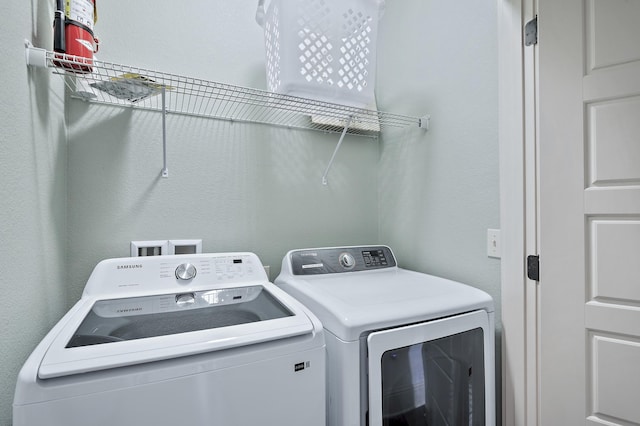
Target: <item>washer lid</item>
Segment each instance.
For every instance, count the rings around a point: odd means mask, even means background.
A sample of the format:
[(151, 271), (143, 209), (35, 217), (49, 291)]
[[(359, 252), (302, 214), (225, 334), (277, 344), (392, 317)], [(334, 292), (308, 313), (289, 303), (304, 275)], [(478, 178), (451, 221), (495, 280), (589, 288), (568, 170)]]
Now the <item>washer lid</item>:
[(356, 340), (365, 332), (401, 325), (410, 324), (477, 310), (493, 311), (493, 300), (487, 293), (464, 284), (429, 275), (397, 268), (393, 268), (347, 273), (337, 273), (321, 275), (295, 276), (287, 273), (279, 275), (275, 283), (309, 308), (321, 321), (325, 329), (346, 341)]
[(287, 296), (269, 282), (262, 285), (250, 285), (189, 292), (103, 300), (84, 298), (79, 302), (80, 306), (68, 320), (47, 351), (39, 368), (38, 377), (44, 379), (224, 349), (304, 334), (313, 332), (313, 325), (301, 308), (287, 301)]

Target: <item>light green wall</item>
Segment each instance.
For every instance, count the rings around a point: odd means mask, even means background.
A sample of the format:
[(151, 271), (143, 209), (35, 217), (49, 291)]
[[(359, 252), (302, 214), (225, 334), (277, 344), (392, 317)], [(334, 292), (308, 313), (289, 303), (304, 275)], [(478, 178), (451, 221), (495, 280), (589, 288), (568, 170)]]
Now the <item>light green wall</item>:
[(377, 85), (378, 104), (388, 110), (407, 113), (431, 115), (431, 129), (425, 133), (405, 130), (385, 133), (382, 138), (382, 152), (379, 166), (380, 198), (380, 239), (392, 245), (404, 266), (444, 276), (480, 287), (492, 294), (497, 303), (500, 299), (500, 261), (486, 256), (486, 232), (488, 228), (499, 228), (499, 196), (497, 110), (497, 16), (495, 0), (461, 0), (445, 2), (433, 0), (406, 0), (401, 2), (387, 2), (386, 14), (381, 23)]
[(203, 251), (215, 252), (239, 250), (255, 251), (264, 263), (271, 266), (272, 279), (278, 274), (282, 258), (288, 249), (299, 247), (347, 244), (375, 239), (377, 226), (377, 192), (369, 183), (375, 182), (379, 148), (376, 140), (357, 138), (348, 140), (341, 149), (337, 162), (329, 175), (329, 186), (322, 186), (321, 177), (337, 141), (337, 136), (238, 123), (173, 116), (167, 117), (169, 179), (159, 178), (162, 163), (160, 114), (153, 112), (140, 112), (91, 106), (91, 111), (101, 111), (91, 120), (80, 120), (87, 106), (79, 102), (71, 107), (69, 114), (69, 242), (70, 270), (71, 298), (78, 298), (92, 267), (102, 258), (128, 255), (130, 240), (203, 238)]
[(0, 426), (10, 425), (14, 385), (19, 368), (37, 343), (67, 309), (67, 286), (65, 270), (66, 232), (66, 142), (63, 106), (63, 89), (60, 81), (43, 70), (28, 70), (25, 61), (24, 38), (40, 43), (51, 43), (52, 2), (34, 2), (6, 2), (3, 6), (4, 19), (0, 29), (0, 75), (2, 79), (0, 86), (0, 208), (0, 364)]

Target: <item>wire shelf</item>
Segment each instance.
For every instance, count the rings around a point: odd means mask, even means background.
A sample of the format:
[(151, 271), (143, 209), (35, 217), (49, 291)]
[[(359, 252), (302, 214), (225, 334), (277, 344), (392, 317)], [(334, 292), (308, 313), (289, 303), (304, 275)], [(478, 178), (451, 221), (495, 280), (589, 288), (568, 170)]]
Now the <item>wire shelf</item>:
[(428, 127), (428, 115), (422, 118), (346, 106), (199, 79), (152, 70), (66, 55), (27, 46), (27, 64), (32, 65), (53, 68), (55, 73), (63, 76), (72, 97), (92, 102), (163, 111), (172, 114), (180, 114), (236, 121), (260, 123), (291, 128), (309, 129), (327, 132), (342, 132), (348, 123), (347, 134), (375, 136), (387, 127)]

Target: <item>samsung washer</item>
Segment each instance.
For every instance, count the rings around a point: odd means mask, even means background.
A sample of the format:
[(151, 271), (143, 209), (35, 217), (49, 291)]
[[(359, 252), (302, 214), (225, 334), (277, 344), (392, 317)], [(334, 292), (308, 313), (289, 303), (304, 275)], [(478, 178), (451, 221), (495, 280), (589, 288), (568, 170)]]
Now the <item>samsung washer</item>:
[(98, 264), (90, 277), (80, 300), (45, 337), (28, 359), (19, 374), (13, 405), (14, 426), (50, 425), (54, 426), (171, 425), (306, 425), (325, 426), (325, 343), (321, 324), (303, 305), (269, 282), (258, 257), (250, 252), (110, 259)]
[(281, 275), (273, 282), (310, 308), (323, 324), (327, 346), (328, 402), (328, 424), (332, 426), (455, 425), (495, 425), (494, 307), (491, 297), (481, 290), (456, 282), (399, 268), (391, 249), (385, 246), (357, 246), (292, 250), (283, 258)]

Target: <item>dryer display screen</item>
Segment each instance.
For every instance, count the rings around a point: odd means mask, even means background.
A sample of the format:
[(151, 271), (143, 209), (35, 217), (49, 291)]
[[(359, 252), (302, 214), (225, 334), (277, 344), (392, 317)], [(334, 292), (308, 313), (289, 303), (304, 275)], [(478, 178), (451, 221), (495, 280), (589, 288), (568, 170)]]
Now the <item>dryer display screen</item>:
[(372, 267), (387, 266), (388, 262), (384, 253), (383, 249), (378, 249), (376, 250), (367, 250), (362, 252), (363, 260), (364, 258), (365, 267)]

